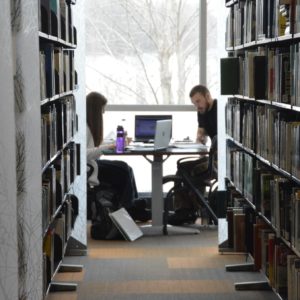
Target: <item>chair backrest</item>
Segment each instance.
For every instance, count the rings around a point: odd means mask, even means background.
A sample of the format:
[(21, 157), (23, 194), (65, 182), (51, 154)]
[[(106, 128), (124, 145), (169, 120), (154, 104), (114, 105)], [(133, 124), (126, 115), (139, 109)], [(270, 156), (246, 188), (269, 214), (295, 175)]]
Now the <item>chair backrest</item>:
[(211, 145), (209, 155), (209, 161), (208, 166), (210, 173), (210, 175), (212, 179), (216, 179), (218, 175), (218, 141), (217, 136), (218, 135), (214, 136), (211, 142)]
[(91, 164), (87, 163), (87, 181), (88, 179), (92, 174), (94, 172), (94, 168)]

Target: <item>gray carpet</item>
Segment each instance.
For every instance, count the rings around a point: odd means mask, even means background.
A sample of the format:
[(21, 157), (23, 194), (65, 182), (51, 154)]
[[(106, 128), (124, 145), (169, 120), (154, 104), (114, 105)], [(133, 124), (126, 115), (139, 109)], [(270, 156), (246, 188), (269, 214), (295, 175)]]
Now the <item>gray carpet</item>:
[(226, 272), (225, 265), (245, 262), (245, 255), (238, 254), (220, 254), (218, 250), (217, 228), (201, 228), (200, 234), (192, 235), (145, 236), (133, 242), (121, 241), (95, 241), (88, 238), (88, 257), (66, 257), (65, 262), (84, 264), (84, 271), (79, 273), (57, 273), (57, 280), (74, 281), (78, 283), (77, 292), (52, 293), (46, 298), (50, 300), (64, 299), (73, 300), (94, 300), (98, 299), (109, 300), (129, 300), (142, 299), (153, 300), (202, 299), (228, 300), (237, 299), (249, 300), (256, 299), (272, 300), (279, 298), (271, 291), (235, 291), (234, 282), (261, 280), (265, 279), (260, 273), (246, 272)]

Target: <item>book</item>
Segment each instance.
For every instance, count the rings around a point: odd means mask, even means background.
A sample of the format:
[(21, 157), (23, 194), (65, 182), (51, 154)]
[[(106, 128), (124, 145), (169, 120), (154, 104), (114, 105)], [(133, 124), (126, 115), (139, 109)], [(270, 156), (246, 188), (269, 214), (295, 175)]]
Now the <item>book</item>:
[(60, 17), (61, 33), (60, 31), (61, 39), (62, 39), (67, 42), (69, 41), (69, 34), (68, 25), (69, 21), (68, 14), (69, 13), (68, 9), (68, 5), (65, 0), (59, 0), (60, 4)]
[(251, 155), (245, 154), (244, 155), (244, 174), (243, 185), (244, 189), (243, 189), (245, 197), (251, 202), (253, 202), (253, 158)]
[(269, 278), (270, 273), (270, 269), (269, 250), (269, 234), (271, 234), (273, 233), (271, 229), (268, 228), (264, 229), (263, 228), (259, 230), (259, 231), (261, 242), (261, 269), (264, 274)]
[(57, 254), (62, 257), (63, 257), (65, 244), (66, 240), (65, 238), (66, 234), (65, 227), (65, 215), (62, 213), (61, 212), (57, 218), (56, 217), (55, 224), (55, 234), (60, 238), (62, 245), (62, 246), (59, 250), (62, 252), (57, 251)]
[(233, 7), (232, 7), (228, 10), (229, 12), (226, 18), (226, 26), (225, 37), (225, 41), (226, 47), (233, 47), (234, 42), (233, 27), (234, 18), (233, 11)]
[(246, 51), (245, 52), (245, 70), (244, 74), (245, 80), (244, 84), (245, 86), (244, 95), (250, 98), (254, 98), (254, 83), (255, 79), (254, 66), (254, 57), (257, 56), (257, 52), (252, 50), (248, 50)]
[(267, 35), (268, 25), (268, 0), (257, 0), (256, 5), (256, 18), (257, 16), (256, 23), (256, 36), (257, 40), (261, 40), (265, 39)]
[(271, 193), (270, 186), (270, 182), (273, 178), (275, 176), (271, 173), (262, 173), (260, 177), (260, 181), (261, 203), (261, 208), (260, 210), (263, 215), (269, 219), (270, 219), (271, 208), (270, 191)]
[(253, 241), (253, 225), (254, 225), (256, 221), (255, 212), (252, 207), (251, 207), (247, 205), (247, 206), (244, 207), (245, 219), (245, 241), (246, 251), (250, 253), (252, 256), (253, 257), (254, 246)]
[(268, 234), (268, 251), (269, 269), (269, 277), (270, 285), (273, 286), (274, 286), (275, 276), (275, 268), (274, 264), (275, 260), (274, 258), (275, 240), (275, 233), (272, 232)]
[(287, 289), (288, 285), (287, 278), (287, 256), (291, 254), (292, 254), (292, 252), (285, 244), (281, 243), (275, 245), (274, 260), (275, 258), (275, 278), (274, 287), (277, 292), (281, 294), (287, 294)]
[(269, 226), (259, 218), (253, 226), (253, 250), (254, 266), (254, 270), (256, 270), (257, 271), (261, 269), (262, 261), (261, 256), (262, 258), (261, 249), (262, 251), (261, 242), (261, 237), (260, 230), (269, 228)]
[(292, 239), (292, 243), (297, 250), (298, 251), (300, 252), (300, 191), (297, 187), (294, 191), (293, 200), (292, 200), (293, 205), (292, 207), (293, 212), (292, 225), (294, 229), (293, 230)]
[(47, 97), (46, 86), (46, 57), (44, 51), (40, 51), (40, 99), (43, 100)]
[(54, 263), (53, 265), (54, 257), (54, 240), (53, 235), (54, 237), (54, 231), (53, 229), (49, 229), (46, 234), (43, 240), (43, 253), (45, 254), (47, 262), (46, 270), (46, 274), (47, 280), (49, 283), (51, 279), (54, 272)]
[(45, 60), (46, 80), (46, 94), (47, 98), (52, 98), (55, 94), (55, 85), (54, 66), (54, 49), (53, 45), (46, 43), (41, 46), (41, 48), (45, 56)]
[(298, 259), (294, 261), (293, 271), (294, 273), (294, 282), (293, 291), (293, 295), (295, 295), (295, 300), (298, 299), (296, 300), (300, 299), (300, 259)]
[(239, 89), (239, 59), (236, 57), (229, 57), (227, 58), (222, 58), (221, 61), (221, 95), (233, 95), (238, 93)]
[(228, 248), (234, 248), (234, 215), (237, 213), (242, 213), (243, 211), (244, 210), (240, 207), (228, 207), (227, 210), (226, 218), (227, 220), (227, 224), (228, 244)]
[(243, 213), (235, 213), (233, 217), (234, 241), (234, 250), (237, 252), (245, 252), (246, 250), (246, 245), (245, 238), (246, 240), (245, 231), (245, 214)]
[(55, 47), (54, 50), (54, 58), (53, 56), (54, 62), (54, 75), (55, 81), (54, 79), (55, 85), (54, 83), (55, 89), (55, 94), (60, 94), (64, 92), (63, 69), (63, 56), (61, 48), (57, 47)]
[(50, 34), (51, 30), (51, 24), (50, 9), (50, 5), (49, 0), (40, 0), (40, 13), (39, 28), (41, 32), (48, 34)]
[(59, 5), (58, 0), (50, 0), (50, 9), (51, 27), (51, 35), (55, 36), (56, 37), (60, 37), (60, 20)]
[(293, 300), (296, 299), (295, 296), (295, 270), (294, 265), (296, 260), (300, 260), (295, 254), (291, 254), (287, 256), (287, 280), (288, 284), (287, 299)]
[(254, 98), (257, 99), (266, 99), (267, 89), (267, 71), (268, 73), (267, 66), (267, 57), (262, 55), (258, 56), (254, 56), (253, 66), (254, 78)]

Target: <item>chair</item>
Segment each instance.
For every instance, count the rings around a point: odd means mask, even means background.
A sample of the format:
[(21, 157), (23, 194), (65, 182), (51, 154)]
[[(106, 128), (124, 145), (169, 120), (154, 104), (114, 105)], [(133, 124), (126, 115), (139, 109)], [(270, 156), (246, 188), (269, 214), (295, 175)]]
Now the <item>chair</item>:
[(181, 167), (183, 162), (190, 162), (192, 165), (195, 160), (195, 157), (186, 157), (182, 158), (177, 161), (177, 173), (174, 175), (168, 175), (163, 177), (163, 184), (173, 182), (173, 187), (168, 192), (164, 201), (164, 214), (163, 216), (164, 234), (167, 234), (167, 227), (170, 211), (174, 210), (173, 202), (175, 193), (182, 191), (187, 193), (191, 192), (195, 195), (194, 199), (196, 201), (200, 211), (199, 216), (207, 213), (211, 223), (218, 224), (218, 218), (215, 213), (216, 209), (215, 192), (217, 189), (217, 135), (212, 140), (212, 142), (208, 156), (207, 163), (207, 167), (203, 170), (199, 171), (195, 177), (186, 168)]
[(91, 207), (93, 202), (94, 202), (96, 195), (96, 190), (88, 181), (88, 179), (92, 174), (94, 170), (94, 166), (90, 164), (87, 164), (87, 201), (87, 220), (91, 220), (92, 218), (92, 209)]

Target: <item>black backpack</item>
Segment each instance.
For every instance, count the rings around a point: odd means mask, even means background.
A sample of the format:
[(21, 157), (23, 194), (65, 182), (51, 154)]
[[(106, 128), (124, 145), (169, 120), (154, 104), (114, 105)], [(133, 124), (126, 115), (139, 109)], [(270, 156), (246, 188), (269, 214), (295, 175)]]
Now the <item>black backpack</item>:
[(115, 211), (120, 208), (118, 202), (119, 204), (119, 196), (116, 190), (111, 187), (107, 185), (103, 186), (99, 185), (101, 186), (95, 191), (95, 195), (91, 204), (91, 219), (92, 223), (91, 228), (91, 237), (96, 240), (101, 240), (124, 239), (112, 221), (109, 215), (110, 213)]

